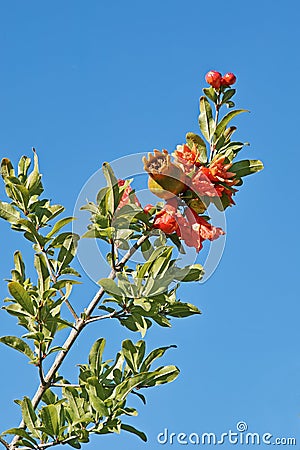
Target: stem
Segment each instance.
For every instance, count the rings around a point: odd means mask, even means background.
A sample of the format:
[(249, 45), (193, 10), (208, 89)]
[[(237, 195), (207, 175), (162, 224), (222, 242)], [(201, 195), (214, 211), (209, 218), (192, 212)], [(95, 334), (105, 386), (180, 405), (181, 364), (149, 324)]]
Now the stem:
[[(216, 112), (215, 117), (215, 127), (217, 127), (218, 123), (219, 115), (219, 111), (221, 107), (220, 98), (221, 93), (222, 92), (218, 91), (217, 96), (217, 101), (215, 105)], [(210, 160), (211, 162), (214, 157), (215, 147), (213, 142), (211, 142), (210, 147)]]
[[(101, 287), (92, 299), (85, 312), (85, 319), (81, 318), (77, 318), (75, 325), (72, 329), (63, 346), (63, 350), (58, 353), (52, 365), (44, 377), (45, 384), (41, 383), (31, 401), (34, 409), (36, 409), (46, 390), (51, 386), (51, 382), (77, 338), (86, 325), (89, 323), (91, 315), (97, 306), (99, 302), (105, 293), (104, 289)], [(151, 236), (151, 232), (139, 238), (137, 242), (131, 247), (118, 264), (117, 270), (120, 270), (145, 241)], [(16, 449), (16, 443), (20, 437), (16, 434), (10, 445), (10, 450)], [(116, 271), (112, 269), (108, 277), (110, 279), (115, 279), (116, 275)], [(27, 428), (23, 420), (22, 420), (18, 428)]]
[[(52, 270), (51, 264), (48, 258), (48, 256), (45, 250), (43, 249), (40, 250), (44, 253), (48, 270), (53, 283), (56, 283), (57, 281), (57, 277), (54, 273), (53, 268)], [(76, 321), (78, 318), (78, 316), (72, 306), (68, 300), (68, 299), (63, 300)], [(59, 291), (62, 297), (66, 296), (65, 295), (61, 288)]]
[(112, 266), (115, 271), (117, 270), (116, 267), (116, 266), (118, 263), (118, 254), (116, 255), (115, 243), (113, 237), (111, 240), (111, 245), (112, 261)]
[(0, 438), (0, 443), (2, 444), (9, 450), (10, 446), (8, 442), (1, 437)]

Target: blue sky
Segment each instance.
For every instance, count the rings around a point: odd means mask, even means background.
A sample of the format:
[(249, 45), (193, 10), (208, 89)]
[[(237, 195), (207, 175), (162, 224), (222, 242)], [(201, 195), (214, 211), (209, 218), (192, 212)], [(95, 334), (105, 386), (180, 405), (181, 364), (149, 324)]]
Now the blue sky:
[[(140, 414), (131, 423), (147, 433), (149, 440), (146, 445), (131, 435), (97, 437), (92, 440), (91, 450), (105, 445), (106, 450), (133, 448), (161, 449), (155, 438), (166, 427), (173, 432), (225, 432), (234, 428), (239, 420), (246, 421), (251, 432), (270, 432), (276, 437), (294, 437), (300, 442), (300, 387), (298, 253), (298, 144), (299, 4), (295, 1), (209, 2), (172, 0), (144, 2), (132, 1), (79, 1), (25, 2), (12, 0), (2, 4), (0, 22), (1, 87), (0, 92), (0, 140), (1, 156), (7, 156), (15, 162), (24, 154), (30, 155), (32, 145), (38, 149), (47, 195), (66, 206), (67, 214), (71, 214), (82, 186), (104, 161), (158, 148), (172, 149), (183, 141), (186, 131), (197, 131), (198, 100), (207, 70), (231, 71), (237, 74), (237, 106), (251, 110), (251, 114), (238, 118), (238, 138), (252, 143), (242, 156), (262, 159), (266, 169), (260, 174), (248, 178), (236, 197), (237, 206), (227, 212), (227, 238), (225, 252), (217, 270), (205, 284), (181, 288), (181, 299), (197, 304), (203, 312), (202, 316), (174, 322), (173, 329), (152, 328), (147, 335), (148, 348), (176, 343), (178, 348), (166, 355), (165, 362), (178, 365), (181, 370), (180, 378), (172, 384), (147, 391), (148, 406), (139, 405)], [(0, 350), (2, 359), (0, 420), (2, 429), (18, 425), (18, 407), (11, 400), (33, 394), (37, 380), (35, 371), (19, 354), (3, 346)], [(124, 338), (139, 339), (111, 322), (96, 324), (85, 332), (66, 364), (66, 373), (72, 379), (77, 370), (73, 368), (97, 337), (104, 336), (108, 339), (107, 357), (112, 356)], [(19, 247), (30, 258), (30, 248), (1, 221), (0, 226), (0, 279), (8, 278), (12, 265), (12, 252)], [(73, 300), (80, 306), (94, 294), (96, 287), (87, 277)], [(15, 320), (1, 313), (1, 335), (18, 333)], [(6, 284), (2, 281), (0, 286), (1, 298), (6, 297)], [(183, 447), (166, 443), (165, 448)]]

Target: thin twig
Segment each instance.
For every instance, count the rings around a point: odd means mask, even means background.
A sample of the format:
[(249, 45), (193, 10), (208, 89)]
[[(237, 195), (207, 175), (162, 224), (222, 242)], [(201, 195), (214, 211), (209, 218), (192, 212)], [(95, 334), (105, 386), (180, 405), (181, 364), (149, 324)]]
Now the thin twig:
[[(221, 106), (220, 99), (220, 92), (218, 92), (217, 97), (216, 109), (215, 120), (215, 126), (216, 128), (218, 124), (219, 112)], [(210, 162), (213, 159), (215, 150), (213, 142), (211, 142), (210, 151)]]
[[(53, 441), (49, 443), (41, 444), (39, 444), (36, 448), (37, 450), (39, 449), (43, 449), (58, 445), (62, 444), (62, 445), (66, 444), (70, 441), (78, 438), (78, 436), (71, 436), (61, 441)], [(19, 450), (32, 450), (31, 447), (20, 447)]]
[(9, 450), (10, 446), (8, 442), (1, 437), (0, 438), (0, 443), (2, 444)]
[[(74, 343), (83, 329), (87, 324), (91, 315), (97, 306), (99, 302), (105, 293), (104, 289), (101, 287), (92, 299), (85, 312), (85, 319), (81, 318), (77, 319), (74, 326), (62, 347), (64, 348), (57, 355), (53, 363), (44, 378), (45, 384), (40, 384), (36, 392), (31, 401), (34, 409), (36, 409), (46, 390), (51, 386), (51, 382), (56, 373), (57, 372)], [(151, 232), (148, 234), (143, 236), (131, 247), (118, 264), (120, 270), (130, 258), (150, 236)], [(10, 445), (10, 450), (16, 449), (16, 443), (20, 437), (16, 434)], [(116, 271), (112, 269), (108, 277), (110, 279), (115, 279), (116, 275)], [(23, 420), (20, 423), (19, 428), (27, 428)]]
[(46, 384), (44, 376), (42, 363), (42, 359), (41, 344), (39, 344), (39, 356), (38, 367), (40, 380), (42, 385), (44, 385)]
[[(48, 268), (49, 274), (51, 278), (53, 283), (55, 283), (57, 282), (57, 278), (52, 268), (47, 254), (45, 250), (43, 249), (41, 249), (45, 256), (47, 268)], [(68, 300), (66, 297), (64, 301), (75, 320), (79, 319), (78, 318), (78, 316), (76, 313), (74, 309)], [(65, 297), (65, 295), (61, 288), (59, 291), (62, 297)]]
[(67, 387), (80, 388), (80, 385), (76, 384), (70, 384), (56, 383), (52, 383), (50, 387), (58, 387), (65, 388)]

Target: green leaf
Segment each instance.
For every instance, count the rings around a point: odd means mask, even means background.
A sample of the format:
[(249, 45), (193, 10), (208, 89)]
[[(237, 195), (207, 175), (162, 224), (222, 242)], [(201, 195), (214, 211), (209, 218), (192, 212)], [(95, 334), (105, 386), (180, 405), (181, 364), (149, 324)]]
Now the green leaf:
[(122, 353), (129, 367), (132, 371), (134, 373), (136, 373), (138, 368), (137, 367), (137, 359), (138, 351), (132, 341), (128, 339), (122, 342)]
[(238, 115), (244, 112), (250, 112), (247, 110), (239, 109), (241, 110), (235, 110), (228, 113), (227, 113), (219, 123), (216, 128), (214, 135), (214, 141), (215, 141), (222, 135), (226, 128), (226, 127), (231, 120)]
[(102, 400), (91, 392), (90, 390), (89, 392), (89, 400), (93, 409), (103, 417), (107, 417), (109, 414), (108, 408), (106, 406), (103, 400)]
[(175, 279), (179, 281), (186, 282), (197, 281), (201, 280), (204, 274), (204, 270), (202, 265), (198, 264), (194, 264), (194, 265), (183, 267), (185, 268), (179, 268), (175, 267), (173, 270), (174, 278)]
[(43, 187), (41, 181), (41, 175), (39, 172), (38, 161), (38, 157), (34, 149), (33, 148), (34, 158), (34, 166), (33, 170), (28, 177), (25, 185), (28, 190), (29, 190), (31, 196), (32, 195), (40, 195), (43, 191)]
[(199, 123), (201, 132), (208, 142), (210, 142), (211, 136), (213, 135), (215, 127), (215, 123), (212, 116), (212, 110), (210, 105), (206, 97), (202, 96), (200, 99), (200, 110)]
[(89, 356), (89, 363), (91, 367), (91, 369), (95, 372), (96, 376), (99, 376), (101, 368), (102, 358), (103, 352), (105, 347), (106, 341), (104, 338), (99, 338), (93, 345), (90, 351)]
[(223, 105), (225, 103), (232, 98), (236, 91), (236, 90), (232, 88), (227, 90), (226, 90), (223, 95), (222, 100)]
[(22, 428), (12, 428), (3, 432), (2, 435), (12, 434), (13, 435), (17, 435), (24, 438), (33, 443), (37, 446), (37, 445), (36, 441), (32, 438), (28, 432), (27, 432)]
[(203, 91), (206, 96), (212, 101), (215, 103), (217, 103), (218, 96), (213, 87), (209, 87), (211, 88), (203, 88)]
[(23, 261), (22, 255), (20, 251), (16, 251), (14, 254), (14, 262), (16, 271), (20, 274), (21, 281), (24, 282), (26, 277), (25, 272), (25, 265)]
[(54, 438), (54, 437), (59, 435), (59, 424), (60, 420), (59, 419), (59, 415), (60, 405), (55, 405), (51, 404), (41, 408), (40, 412), (43, 428), (47, 434)]
[(37, 272), (38, 276), (38, 286), (41, 293), (45, 292), (47, 290), (50, 288), (50, 276), (47, 265), (46, 260), (46, 258), (44, 254), (35, 254), (34, 259), (34, 266)]
[(148, 387), (167, 383), (171, 382), (177, 378), (180, 372), (178, 368), (177, 367), (173, 365), (168, 365), (170, 366), (166, 366), (156, 369), (155, 371), (148, 373), (149, 377), (147, 376), (146, 386)]
[(73, 259), (75, 257), (78, 245), (78, 242), (80, 238), (79, 235), (78, 235), (74, 233), (70, 233), (64, 240), (59, 252), (57, 259), (59, 263), (58, 266), (58, 273), (67, 266), (68, 266)]
[(119, 203), (120, 198), (118, 181), (109, 163), (105, 162), (102, 166), (102, 169), (107, 182), (108, 187), (112, 190), (104, 197), (107, 197), (108, 207), (108, 209), (112, 216), (117, 207)]
[(1, 162), (1, 175), (4, 180), (8, 177), (13, 176), (15, 176), (15, 174), (13, 166), (11, 162), (8, 158), (3, 158)]
[(13, 224), (16, 224), (20, 218), (20, 214), (11, 204), (3, 202), (0, 201), (0, 218), (4, 219)]
[(147, 436), (142, 431), (138, 430), (132, 426), (127, 424), (122, 423), (120, 428), (128, 432), (132, 433), (136, 435), (145, 442), (147, 441)]
[(235, 163), (231, 166), (230, 171), (236, 174), (236, 178), (240, 178), (262, 170), (264, 168), (263, 163), (259, 160), (243, 160)]
[(66, 225), (76, 219), (73, 217), (67, 217), (57, 221), (54, 225), (52, 229), (47, 235), (46, 237), (49, 238), (58, 233), (58, 231)]
[(27, 177), (27, 173), (31, 163), (31, 159), (26, 156), (22, 156), (19, 161), (18, 168), (18, 177), (23, 184)]
[(42, 248), (44, 244), (44, 237), (39, 234), (34, 225), (30, 220), (24, 219), (19, 219), (16, 225), (20, 225), (22, 230), (26, 231), (31, 237), (31, 240), (25, 233), (25, 237), (30, 240), (34, 242), (39, 244)]
[(163, 356), (166, 351), (171, 348), (177, 348), (177, 346), (175, 345), (169, 345), (171, 346), (162, 347), (155, 349), (149, 353), (149, 354), (145, 359), (140, 368), (140, 371), (143, 372), (147, 372), (150, 368), (153, 362), (157, 359)]
[(37, 433), (36, 428), (38, 420), (32, 405), (31, 401), (28, 397), (24, 397), (24, 398), (21, 403), (21, 408), (23, 419), (25, 423), (25, 424), (34, 437), (39, 437), (39, 433)]
[(30, 296), (25, 290), (22, 285), (17, 282), (11, 282), (9, 283), (8, 284), (8, 288), (10, 293), (19, 305), (26, 311), (32, 315), (36, 314), (35, 313), (35, 312), (32, 300)]
[(189, 131), (186, 135), (186, 140), (189, 147), (190, 148), (194, 147), (193, 146), (194, 143), (199, 153), (199, 159), (202, 164), (205, 164), (207, 161), (207, 152), (206, 145), (202, 138), (198, 135), (194, 133), (190, 132)]
[(27, 356), (30, 360), (34, 360), (35, 356), (33, 352), (26, 342), (25, 342), (21, 339), (15, 336), (2, 336), (4, 337), (0, 337), (0, 342), (1, 342), (10, 347), (13, 348)]
[(201, 314), (201, 312), (196, 306), (189, 303), (184, 303), (179, 301), (177, 302), (172, 304), (167, 307), (167, 315), (170, 316), (180, 318), (187, 317), (196, 314)]
[(116, 284), (112, 279), (107, 278), (103, 278), (98, 281), (98, 284), (102, 286), (105, 292), (109, 294), (118, 299), (124, 299), (125, 297), (124, 293)]

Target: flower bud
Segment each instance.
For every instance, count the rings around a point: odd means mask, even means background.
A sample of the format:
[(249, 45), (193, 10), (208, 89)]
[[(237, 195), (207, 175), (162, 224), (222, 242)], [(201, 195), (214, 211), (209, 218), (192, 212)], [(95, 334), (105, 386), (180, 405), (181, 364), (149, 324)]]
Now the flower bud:
[(236, 82), (236, 76), (232, 73), (226, 73), (221, 79), (221, 85), (224, 86), (230, 86)]
[(207, 83), (211, 85), (213, 88), (218, 89), (221, 87), (221, 83), (222, 77), (221, 73), (220, 73), (216, 71), (212, 70), (208, 72), (205, 77)]
[(171, 162), (170, 156), (166, 150), (161, 151), (157, 150), (154, 150), (154, 156), (150, 152), (148, 155), (148, 159), (143, 156), (144, 170), (149, 173), (148, 186), (151, 192), (152, 192), (159, 197), (165, 199), (169, 199), (184, 191), (186, 188), (184, 181), (185, 179), (185, 175), (182, 169), (178, 166)]

